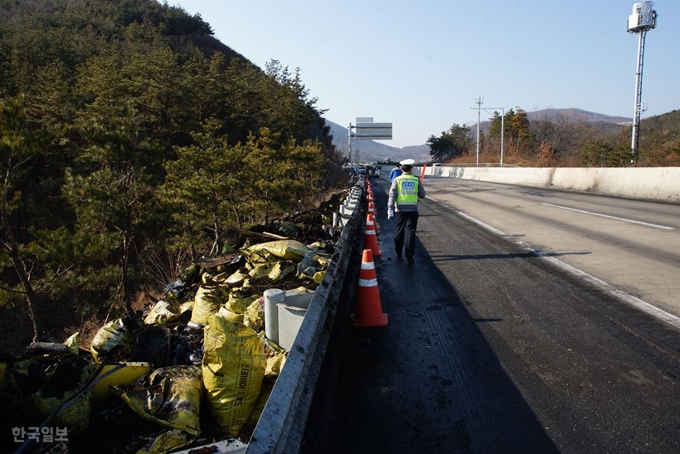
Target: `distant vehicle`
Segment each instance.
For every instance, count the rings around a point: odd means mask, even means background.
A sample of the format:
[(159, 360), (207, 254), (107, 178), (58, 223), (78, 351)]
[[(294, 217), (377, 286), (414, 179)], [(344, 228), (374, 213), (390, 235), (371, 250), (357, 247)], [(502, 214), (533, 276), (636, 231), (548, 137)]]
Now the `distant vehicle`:
[(433, 167), (439, 168), (443, 165), (440, 163), (435, 163), (434, 162)]

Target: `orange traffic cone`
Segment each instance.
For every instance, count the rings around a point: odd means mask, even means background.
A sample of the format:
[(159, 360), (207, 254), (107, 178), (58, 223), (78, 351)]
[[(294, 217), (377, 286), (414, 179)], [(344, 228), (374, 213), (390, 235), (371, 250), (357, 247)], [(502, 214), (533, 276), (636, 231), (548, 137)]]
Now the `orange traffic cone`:
[(366, 223), (373, 222), (375, 227), (376, 237), (377, 237), (380, 231), (380, 226), (374, 214), (368, 213), (367, 216)]
[(378, 245), (376, 232), (375, 225), (372, 214), (368, 213), (366, 221), (365, 232), (364, 247), (371, 250), (373, 256), (380, 256), (381, 252)]
[(367, 213), (374, 215), (375, 213), (375, 206), (374, 202), (370, 201), (368, 203)]
[(357, 294), (357, 301), (356, 312), (351, 314), (353, 322), (353, 326), (364, 327), (378, 327), (387, 326), (388, 322), (388, 315), (382, 311), (372, 251), (369, 249), (364, 249), (363, 254)]

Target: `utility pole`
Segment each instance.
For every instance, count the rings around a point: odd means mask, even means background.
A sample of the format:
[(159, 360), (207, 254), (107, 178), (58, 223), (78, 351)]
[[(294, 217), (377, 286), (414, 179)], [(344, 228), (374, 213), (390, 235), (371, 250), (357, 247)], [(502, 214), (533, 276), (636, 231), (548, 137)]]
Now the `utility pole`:
[(478, 109), (477, 139), (476, 154), (476, 166), (479, 167), (480, 141), (480, 134), (481, 112), (482, 108), (487, 113), (493, 113), (486, 109), (499, 109), (502, 111), (501, 124), (501, 132), (500, 155), (500, 166), (503, 167), (504, 159), (504, 107), (483, 108), (481, 106), (483, 103), (483, 99), (480, 94), (476, 99), (477, 107), (471, 107), (471, 109)]
[[(476, 167), (479, 167), (480, 142), (480, 126), (481, 110), (481, 106), (483, 102), (483, 98), (480, 94), (476, 99), (476, 103), (477, 105), (476, 109), (478, 110), (477, 136), (476, 153)], [(475, 107), (470, 108), (475, 110)]]

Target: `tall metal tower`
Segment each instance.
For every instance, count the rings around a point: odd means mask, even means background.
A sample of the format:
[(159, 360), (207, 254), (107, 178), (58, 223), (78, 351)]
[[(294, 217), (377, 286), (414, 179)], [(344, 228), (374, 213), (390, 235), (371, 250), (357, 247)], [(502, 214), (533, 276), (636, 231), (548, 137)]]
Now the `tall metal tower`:
[(633, 5), (632, 13), (629, 17), (627, 23), (627, 32), (634, 34), (638, 34), (638, 50), (636, 72), (636, 82), (634, 112), (632, 130), (632, 142), (631, 146), (633, 157), (633, 162), (636, 162), (636, 157), (638, 145), (639, 132), (640, 114), (647, 108), (641, 103), (642, 95), (642, 82), (645, 38), (647, 31), (654, 29), (656, 26), (657, 13), (652, 8), (654, 3), (650, 1), (644, 1)]

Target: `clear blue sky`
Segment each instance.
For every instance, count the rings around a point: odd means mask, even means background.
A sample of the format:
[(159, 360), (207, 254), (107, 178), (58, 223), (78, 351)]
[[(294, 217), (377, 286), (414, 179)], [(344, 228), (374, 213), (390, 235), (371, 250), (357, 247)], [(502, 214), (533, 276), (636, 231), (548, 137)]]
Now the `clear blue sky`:
[[(393, 140), (382, 142), (395, 147), (424, 144), (430, 135), (439, 135), (453, 124), (477, 124), (476, 96), (483, 96), (482, 108), (520, 108), (529, 111), (551, 108), (577, 108), (608, 115), (633, 118), (638, 35), (627, 33), (627, 21), (635, 1), (625, 0), (329, 0), (171, 0), (167, 3), (181, 7), (192, 15), (197, 13), (214, 28), (216, 38), (263, 69), (273, 58), (292, 71), (299, 67), (302, 80), (312, 97), (318, 98), (317, 107), (326, 110), (325, 118), (346, 127), (358, 117), (373, 117), (375, 122), (393, 122)], [(646, 33), (642, 98), (648, 109), (642, 119), (680, 109), (680, 0), (658, 0), (653, 3), (658, 15), (657, 28)], [(491, 116), (482, 111), (482, 121)]]

